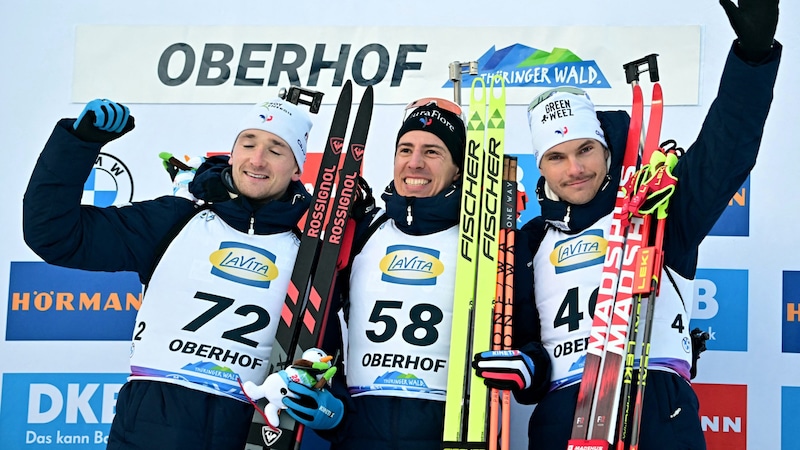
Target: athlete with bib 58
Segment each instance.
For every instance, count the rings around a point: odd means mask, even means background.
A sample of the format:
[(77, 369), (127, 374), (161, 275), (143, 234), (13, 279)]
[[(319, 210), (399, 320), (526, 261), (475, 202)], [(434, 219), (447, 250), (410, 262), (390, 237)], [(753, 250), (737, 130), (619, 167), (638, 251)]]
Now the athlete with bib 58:
[[(441, 448), (452, 314), (462, 177), (466, 134), (461, 108), (453, 102), (438, 98), (426, 98), (410, 103), (396, 139), (393, 180), (381, 194), (387, 209), (373, 210), (358, 222), (350, 264), (338, 279), (346, 325), (346, 352), (345, 383), (334, 383), (331, 391), (345, 401), (346, 414), (341, 426), (320, 434), (331, 441), (331, 450), (393, 449), (437, 450)], [(334, 318), (327, 323), (330, 329), (337, 322)]]

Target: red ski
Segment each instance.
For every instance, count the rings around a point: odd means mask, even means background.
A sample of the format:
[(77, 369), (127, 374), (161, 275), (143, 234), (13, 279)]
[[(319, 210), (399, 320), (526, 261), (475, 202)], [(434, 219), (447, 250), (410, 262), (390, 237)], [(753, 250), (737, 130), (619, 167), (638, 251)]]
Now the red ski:
[[(616, 441), (616, 436), (624, 366), (630, 325), (634, 310), (634, 283), (637, 253), (646, 243), (644, 233), (644, 219), (640, 217), (631, 217), (628, 211), (630, 182), (640, 167), (641, 161), (649, 159), (648, 146), (651, 152), (656, 148), (659, 139), (663, 109), (656, 62), (656, 54), (625, 64), (627, 81), (632, 84), (633, 92), (632, 110), (619, 187), (613, 212), (606, 253), (576, 408), (568, 450), (609, 450)], [(647, 136), (643, 139), (643, 126), (644, 107), (642, 90), (637, 81), (641, 66), (647, 66), (651, 81), (655, 82)]]

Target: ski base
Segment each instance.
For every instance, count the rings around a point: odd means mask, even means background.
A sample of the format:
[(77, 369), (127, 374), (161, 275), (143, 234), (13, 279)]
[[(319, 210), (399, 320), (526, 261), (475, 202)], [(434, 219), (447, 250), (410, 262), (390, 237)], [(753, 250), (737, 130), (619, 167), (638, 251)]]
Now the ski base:
[(575, 439), (568, 442), (567, 450), (608, 450), (611, 448), (609, 443), (604, 440), (600, 439), (584, 440), (579, 440)]
[(451, 442), (443, 442), (443, 449), (448, 450), (460, 450), (479, 449), (484, 450), (488, 447), (486, 442), (458, 442), (455, 441)]

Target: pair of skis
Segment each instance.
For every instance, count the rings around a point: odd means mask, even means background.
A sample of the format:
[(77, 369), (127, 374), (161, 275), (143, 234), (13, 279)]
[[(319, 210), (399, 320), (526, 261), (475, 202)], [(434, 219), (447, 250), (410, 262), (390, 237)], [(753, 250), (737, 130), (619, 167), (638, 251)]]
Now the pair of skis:
[[(349, 252), (353, 229), (350, 223), (351, 206), (355, 199), (365, 146), (373, 109), (373, 86), (367, 87), (360, 101), (347, 148), (344, 144), (350, 117), (352, 98), (352, 82), (347, 80), (338, 99), (318, 174), (311, 205), (307, 214), (299, 249), (278, 327), (270, 362), (270, 373), (284, 369), (306, 350), (321, 345), (329, 312), (329, 304), (343, 252)], [(255, 413), (248, 438), (248, 448), (286, 450), (299, 448), (304, 428), (287, 414), (280, 415), (280, 427), (276, 430), (266, 424), (260, 414)]]
[(456, 264), (453, 317), (450, 346), (443, 443), (445, 449), (485, 448), (487, 444), (487, 406), (489, 397), (487, 388), (471, 367), (473, 353), (491, 348), (494, 305), (497, 296), (499, 235), (504, 186), (502, 182), (505, 120), (505, 85), (502, 77), (492, 77), (488, 89), (483, 78), (475, 77), (471, 86), (469, 112), (467, 119), (467, 135), (459, 227), (459, 252)]
[[(620, 183), (613, 212), (606, 253), (576, 408), (568, 450), (623, 450), (629, 440), (631, 450), (638, 448), (638, 436), (647, 372), (650, 330), (663, 260), (661, 249), (669, 194), (660, 199), (652, 211), (644, 212), (643, 203), (652, 203), (655, 182), (667, 182), (671, 177), (664, 177), (667, 167), (675, 161), (674, 154), (669, 160), (658, 146), (663, 115), (663, 100), (655, 54), (624, 65), (628, 82), (632, 85), (633, 103)], [(635, 400), (631, 398), (641, 308), (645, 294), (649, 297), (639, 369), (638, 385)], [(644, 104), (638, 77), (645, 65), (653, 85), (650, 115), (647, 130), (643, 128)], [(655, 237), (651, 239), (652, 221), (654, 213), (657, 221)], [(672, 191), (658, 186), (660, 193)]]

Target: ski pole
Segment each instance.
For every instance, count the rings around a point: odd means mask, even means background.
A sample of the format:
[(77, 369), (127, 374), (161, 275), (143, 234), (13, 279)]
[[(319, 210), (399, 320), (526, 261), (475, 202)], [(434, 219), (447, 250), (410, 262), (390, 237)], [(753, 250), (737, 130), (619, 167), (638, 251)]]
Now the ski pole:
[[(652, 90), (650, 115), (647, 128), (642, 130), (639, 145), (640, 162), (643, 167), (633, 175), (626, 186), (626, 193), (631, 197), (626, 200), (625, 208), (629, 218), (636, 217), (641, 218), (641, 246), (650, 245), (649, 234), (651, 227), (651, 216), (639, 214), (637, 206), (648, 193), (643, 185), (655, 169), (651, 163), (651, 156), (657, 151), (663, 116), (663, 95), (659, 82), (656, 54), (652, 54), (624, 66), (627, 81), (638, 88), (638, 74), (648, 71), (650, 78), (654, 83)], [(632, 404), (631, 400), (634, 365), (639, 323), (641, 317), (642, 297), (642, 289), (633, 289), (632, 315), (628, 328), (628, 342), (626, 346), (625, 365), (623, 371), (620, 406), (621, 410), (617, 418), (618, 450), (623, 450), (625, 441), (629, 434), (628, 426), (632, 411)], [(647, 256), (649, 252), (642, 252), (644, 247), (640, 247), (637, 253)], [(637, 259), (635, 266), (641, 271), (641, 261)], [(634, 287), (639, 286), (639, 282), (634, 282)], [(641, 65), (648, 67), (642, 71)], [(639, 271), (634, 270), (637, 276)]]
[(640, 274), (645, 276), (641, 281), (635, 281), (635, 285), (644, 284), (649, 284), (647, 311), (645, 320), (636, 396), (633, 411), (630, 450), (637, 450), (647, 375), (652, 326), (656, 301), (660, 288), (660, 279), (664, 263), (663, 246), (664, 232), (669, 200), (674, 190), (677, 180), (671, 173), (678, 159), (676, 154), (672, 152), (665, 154), (660, 148), (659, 153), (653, 155), (651, 162), (653, 177), (649, 180), (648, 185), (651, 195), (647, 198), (656, 200), (645, 205), (643, 213), (650, 217), (655, 215), (656, 223), (656, 233), (652, 246), (640, 249), (637, 258), (643, 258), (649, 254), (650, 261), (641, 262), (650, 265)]
[[(517, 163), (517, 157), (508, 157), (509, 161), (507, 175), (508, 182), (504, 192), (511, 206), (506, 212), (504, 224), (505, 228), (505, 284), (504, 289), (505, 293), (503, 319), (503, 338), (502, 347), (505, 351), (512, 349), (512, 326), (514, 291), (514, 274), (515, 260), (514, 256), (515, 234), (517, 215), (517, 183), (516, 179)], [(510, 422), (511, 392), (507, 390), (502, 393), (501, 450), (510, 450)]]
[[(513, 297), (513, 228), (516, 224), (516, 174), (517, 158), (509, 156), (503, 156), (503, 187), (502, 191), (503, 207), (501, 215), (502, 221), (498, 236), (498, 252), (497, 289), (494, 307), (492, 342), (491, 350), (511, 350), (511, 328)], [(510, 441), (510, 391), (492, 388), (490, 392), (490, 413), (488, 441), (490, 450), (497, 450), (498, 444), (502, 450), (508, 450)]]

